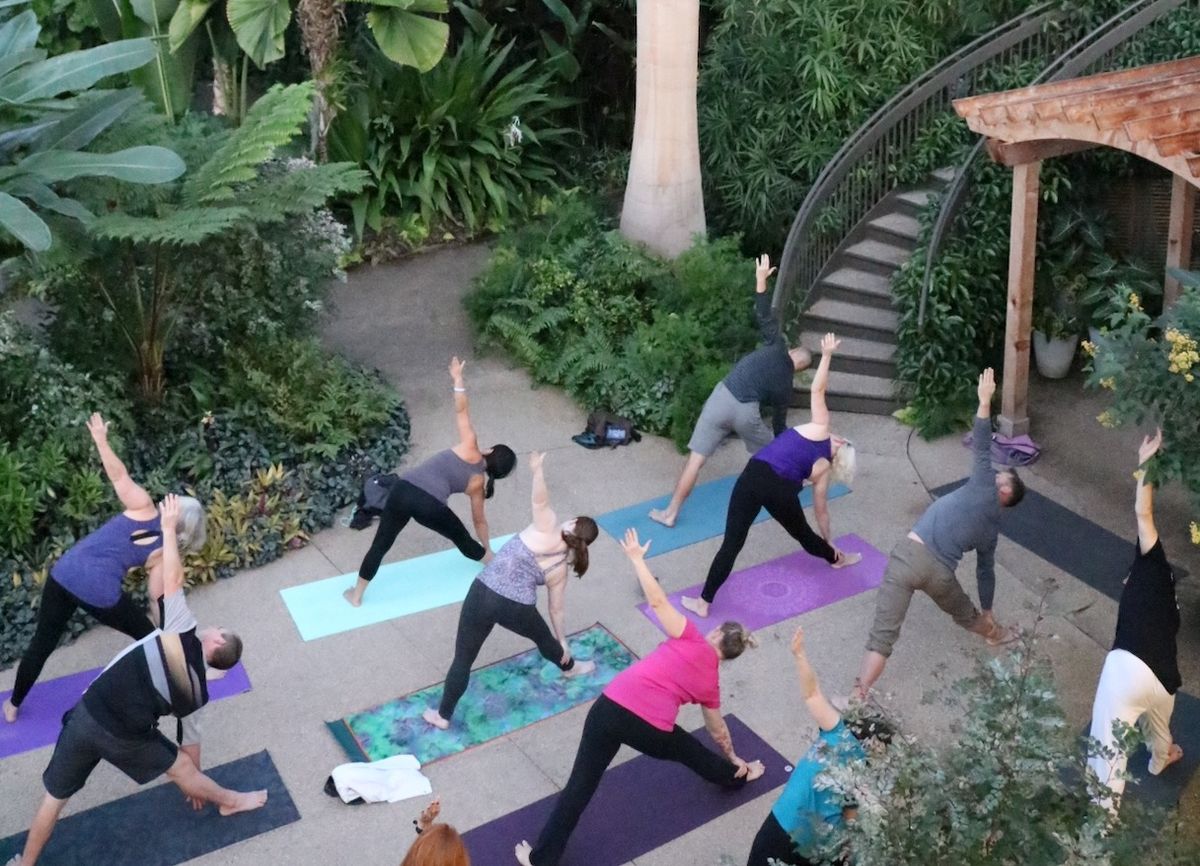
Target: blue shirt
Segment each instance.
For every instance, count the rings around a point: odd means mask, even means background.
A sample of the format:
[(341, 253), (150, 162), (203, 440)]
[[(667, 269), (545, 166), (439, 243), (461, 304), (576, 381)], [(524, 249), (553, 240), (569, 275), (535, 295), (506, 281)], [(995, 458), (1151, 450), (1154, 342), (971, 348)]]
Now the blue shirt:
[(780, 825), (793, 839), (799, 853), (806, 857), (814, 853), (812, 849), (817, 840), (815, 829), (821, 825), (836, 826), (842, 823), (843, 798), (841, 794), (830, 789), (819, 789), (815, 787), (816, 778), (830, 762), (845, 763), (866, 757), (865, 750), (845, 725), (842, 720), (830, 731), (820, 731), (818, 739), (795, 766), (782, 793), (772, 809), (772, 813)]

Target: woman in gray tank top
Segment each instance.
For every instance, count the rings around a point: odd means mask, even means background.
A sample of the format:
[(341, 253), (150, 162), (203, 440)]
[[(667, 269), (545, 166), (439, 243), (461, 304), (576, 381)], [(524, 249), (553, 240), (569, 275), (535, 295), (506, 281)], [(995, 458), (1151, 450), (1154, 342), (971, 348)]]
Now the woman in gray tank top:
[[(448, 366), (452, 380), (459, 442), (451, 448), (439, 452), (406, 473), (393, 486), (381, 515), (376, 534), (360, 568), (356, 584), (345, 591), (344, 596), (352, 606), (359, 606), (385, 555), (410, 519), (446, 537), (469, 559), (490, 561), (489, 531), (484, 509), (485, 500), (494, 494), (494, 481), (510, 474), (516, 464), (515, 454), (507, 445), (498, 444), (484, 451), (480, 449), (470, 418), (463, 373), (465, 362), (454, 356)], [(446, 503), (454, 493), (464, 493), (470, 497), (473, 521), (478, 540), (472, 537), (462, 522)]]

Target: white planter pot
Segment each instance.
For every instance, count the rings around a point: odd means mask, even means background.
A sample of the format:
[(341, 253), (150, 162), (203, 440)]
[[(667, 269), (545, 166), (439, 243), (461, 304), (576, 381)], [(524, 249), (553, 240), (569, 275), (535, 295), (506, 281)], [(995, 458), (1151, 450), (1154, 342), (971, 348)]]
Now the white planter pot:
[(1044, 378), (1057, 379), (1063, 378), (1068, 374), (1079, 339), (1078, 334), (1067, 338), (1049, 338), (1040, 331), (1035, 331), (1033, 335), (1034, 354), (1038, 371)]
[(1094, 345), (1099, 345), (1101, 338), (1101, 334), (1100, 329), (1093, 325), (1088, 326), (1089, 341)]

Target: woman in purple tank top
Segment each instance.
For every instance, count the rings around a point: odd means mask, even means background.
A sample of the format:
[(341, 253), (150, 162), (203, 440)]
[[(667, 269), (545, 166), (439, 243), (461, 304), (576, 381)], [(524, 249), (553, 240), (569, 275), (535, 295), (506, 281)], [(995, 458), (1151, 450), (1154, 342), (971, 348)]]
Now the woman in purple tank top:
[[(551, 507), (542, 469), (544, 454), (533, 452), (528, 460), (533, 473), (532, 498), (532, 523), (505, 544), (471, 586), (460, 612), (454, 658), (448, 673), (439, 709), (428, 708), (422, 716), (429, 724), (446, 730), (457, 704), (468, 685), (471, 667), (496, 624), (534, 642), (545, 659), (558, 666), (566, 677), (589, 674), (596, 667), (591, 660), (576, 662), (567, 643), (564, 620), (568, 565), (581, 577), (588, 569), (588, 546), (599, 536), (595, 520), (583, 515), (560, 524)], [(537, 586), (546, 586), (551, 630), (537, 609)]]
[[(76, 608), (84, 609), (102, 623), (139, 640), (155, 629), (144, 611), (120, 588), (127, 571), (141, 566), (151, 573), (162, 569), (162, 543), (159, 512), (149, 494), (134, 481), (107, 441), (107, 424), (97, 412), (86, 422), (106, 473), (124, 510), (68, 549), (52, 567), (43, 587), (35, 633), (19, 664), (12, 695), (3, 705), (5, 721), (14, 723), (23, 702), (65, 631)], [(182, 552), (199, 549), (205, 541), (205, 517), (200, 503), (192, 497), (178, 497), (180, 515), (177, 526), (178, 543)]]
[[(838, 551), (833, 547), (828, 508), (828, 489), (831, 481), (850, 483), (857, 462), (853, 443), (830, 433), (830, 417), (825, 398), (832, 355), (840, 343), (831, 332), (821, 340), (822, 357), (810, 389), (811, 422), (787, 429), (752, 457), (736, 482), (729, 505), (723, 542), (711, 565), (701, 597), (683, 597), (680, 603), (700, 616), (707, 617), (716, 593), (728, 577), (760, 510), (764, 508), (810, 554), (826, 560), (835, 568), (851, 566), (861, 560), (861, 554)], [(820, 534), (809, 526), (798, 497), (806, 482), (813, 486), (813, 506)]]
[[(463, 555), (474, 560), (488, 562), (492, 556), (489, 545), (489, 529), (484, 510), (485, 499), (492, 498), (495, 480), (506, 477), (516, 465), (515, 453), (507, 446), (500, 444), (481, 451), (470, 417), (463, 376), (464, 362), (454, 356), (448, 366), (452, 380), (459, 442), (453, 448), (440, 452), (406, 473), (391, 488), (373, 541), (361, 564), (356, 584), (344, 592), (345, 599), (355, 607), (359, 606), (385, 555), (410, 519), (451, 540)], [(451, 494), (464, 492), (471, 501), (472, 517), (478, 541), (474, 539), (446, 502)]]

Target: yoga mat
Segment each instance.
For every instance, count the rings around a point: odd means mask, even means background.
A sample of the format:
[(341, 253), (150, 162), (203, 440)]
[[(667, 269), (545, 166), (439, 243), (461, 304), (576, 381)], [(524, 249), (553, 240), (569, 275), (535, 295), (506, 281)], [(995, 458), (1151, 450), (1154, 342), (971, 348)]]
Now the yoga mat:
[(603, 626), (597, 624), (567, 637), (576, 658), (594, 660), (597, 669), (590, 674), (572, 678), (563, 677), (558, 667), (544, 659), (535, 648), (472, 671), (470, 685), (457, 706), (449, 731), (440, 731), (420, 718), (425, 709), (438, 706), (443, 692), (443, 682), (326, 724), (352, 761), (373, 761), (399, 754), (414, 754), (423, 765), (453, 755), (595, 699), (616, 674), (634, 662), (637, 657)]
[[(732, 714), (725, 717), (738, 755), (747, 760), (762, 760), (767, 768), (763, 777), (735, 791), (710, 784), (682, 765), (641, 755), (608, 770), (570, 839), (559, 866), (621, 866), (786, 783), (789, 762)], [(513, 862), (513, 847), (523, 839), (534, 844), (558, 798), (553, 795), (467, 832), (463, 837), (474, 864), (504, 864)], [(715, 749), (703, 728), (695, 734), (707, 747)]]
[[(1001, 508), (1000, 532), (1006, 537), (1114, 600), (1119, 600), (1125, 579), (1133, 562), (1136, 527), (1134, 516), (1130, 512), (1128, 537), (1122, 537), (1027, 487), (1023, 500), (1015, 508)], [(930, 492), (938, 498), (966, 483), (961, 480), (934, 489)], [(1174, 566), (1177, 580), (1187, 574), (1181, 567)]]
[[(653, 557), (724, 534), (728, 504), (738, 476), (732, 475), (696, 486), (682, 508), (674, 528), (668, 528), (650, 519), (648, 513), (652, 508), (664, 508), (670, 500), (670, 494), (610, 512), (596, 518), (597, 524), (619, 541), (628, 527), (636, 529), (642, 541), (653, 540), (646, 557)], [(843, 484), (832, 484), (827, 497), (832, 500), (851, 492)], [(812, 505), (812, 487), (805, 487), (799, 497), (804, 508)], [(761, 509), (754, 522), (759, 523), (770, 516)]]
[[(195, 813), (175, 784), (159, 784), (106, 804), (60, 818), (39, 862), (54, 866), (174, 866), (296, 821), (301, 818), (267, 751), (263, 751), (204, 771), (222, 786), (238, 790), (268, 790), (268, 802), (261, 809), (222, 818), (213, 804)], [(25, 831), (0, 841), (0, 862), (5, 862), (24, 847)], [(30, 786), (27, 802), (9, 805), (33, 814), (41, 792)]]
[[(280, 590), (281, 595), (304, 642), (446, 605), (462, 601), (474, 579), (483, 568), (482, 564), (464, 557), (456, 548), (381, 566), (360, 607), (354, 608), (343, 597), (343, 592), (357, 582), (357, 571)], [(496, 552), (512, 535), (491, 539), (491, 549)]]
[[(0, 724), (0, 759), (56, 743), (61, 726), (62, 716), (77, 703), (84, 691), (104, 669), (96, 668), (55, 679), (38, 682), (29, 693), (21, 709), (18, 721), (13, 724)], [(208, 682), (210, 700), (219, 700), (249, 691), (251, 686), (245, 667), (239, 662), (220, 679)], [(11, 694), (11, 690), (0, 693), (0, 701), (6, 700)]]
[[(732, 620), (756, 630), (875, 588), (880, 584), (887, 562), (887, 556), (857, 535), (849, 534), (835, 540), (835, 547), (844, 551), (862, 553), (863, 559), (857, 565), (835, 570), (823, 560), (813, 557), (802, 550), (731, 574), (710, 606), (709, 617), (703, 619), (681, 605), (681, 596), (697, 597), (704, 586), (700, 584), (669, 594), (672, 604), (704, 632), (723, 621)], [(647, 603), (638, 607), (656, 626), (662, 627)]]

